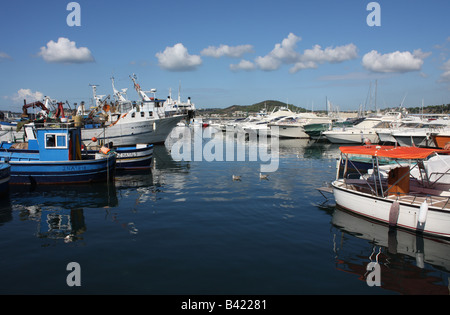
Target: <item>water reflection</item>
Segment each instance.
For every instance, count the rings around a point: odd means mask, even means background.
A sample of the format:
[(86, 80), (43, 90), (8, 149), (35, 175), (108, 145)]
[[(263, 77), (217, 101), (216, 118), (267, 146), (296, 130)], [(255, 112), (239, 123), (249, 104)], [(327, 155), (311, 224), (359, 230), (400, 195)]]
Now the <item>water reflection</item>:
[[(164, 185), (177, 183), (181, 186), (185, 185), (185, 178), (182, 174), (189, 171), (189, 162), (174, 162), (165, 146), (154, 146), (154, 162), (152, 170), (135, 172), (117, 172), (115, 182), (76, 185), (38, 186), (31, 190), (26, 186), (11, 185), (9, 193), (2, 201), (0, 208), (0, 227), (14, 219), (13, 211), (17, 211), (18, 218), (22, 221), (36, 221), (37, 229), (36, 236), (42, 239), (63, 240), (67, 242), (73, 242), (82, 239), (86, 229), (86, 209), (105, 209), (106, 219), (111, 212), (111, 208), (119, 208), (119, 199), (121, 204), (119, 212), (129, 209), (127, 197), (137, 198), (131, 202), (134, 206), (157, 200), (157, 194), (162, 192)], [(133, 222), (127, 222), (130, 231), (137, 231)], [(171, 173), (171, 178), (167, 180), (167, 175)], [(115, 221), (118, 214), (114, 211)]]
[[(336, 208), (332, 217), (332, 224), (339, 229), (340, 233), (334, 233), (333, 245), (335, 254), (336, 268), (340, 270), (358, 275), (360, 280), (365, 281), (368, 273), (367, 268), (368, 263), (377, 261), (381, 267), (381, 288), (404, 294), (449, 294), (448, 277), (439, 271), (450, 272), (450, 242), (439, 238), (431, 238), (401, 230), (390, 230), (388, 226), (366, 219)], [(368, 241), (363, 247), (353, 244), (353, 237)]]
[(84, 208), (100, 208), (117, 207), (118, 201), (114, 183), (98, 183), (94, 185), (90, 184), (84, 185), (38, 186), (34, 189), (30, 191), (29, 187), (21, 186), (13, 186), (10, 190), (11, 209), (18, 212), (19, 219), (23, 221), (33, 221), (37, 223), (37, 229), (36, 236), (43, 239), (62, 240), (66, 242), (71, 242), (82, 239), (82, 235), (86, 230), (86, 226), (84, 212)]
[(0, 227), (13, 219), (12, 212), (12, 207), (10, 199), (8, 194), (1, 199), (0, 206)]
[(97, 183), (95, 184), (67, 185), (46, 185), (38, 186), (34, 189), (30, 191), (29, 187), (18, 185), (11, 186), (10, 193), (11, 202), (14, 204), (20, 204), (24, 206), (28, 206), (37, 205), (42, 207), (47, 206), (69, 209), (78, 208), (92, 208), (113, 207), (117, 206), (118, 202), (114, 183)]

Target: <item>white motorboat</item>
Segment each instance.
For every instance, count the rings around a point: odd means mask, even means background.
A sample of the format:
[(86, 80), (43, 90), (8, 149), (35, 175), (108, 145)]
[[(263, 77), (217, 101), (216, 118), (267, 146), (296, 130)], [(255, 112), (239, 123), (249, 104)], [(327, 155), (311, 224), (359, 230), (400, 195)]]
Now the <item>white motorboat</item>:
[(391, 124), (391, 128), (383, 128), (376, 131), (378, 135), (380, 144), (392, 144), (397, 143), (397, 141), (392, 134), (399, 131), (403, 130), (407, 128), (419, 128), (424, 124), (421, 118), (413, 116), (408, 116), (403, 118), (399, 121), (395, 123)]
[(236, 129), (244, 132), (249, 134), (254, 134), (258, 135), (262, 133), (269, 136), (271, 135), (271, 128), (270, 126), (275, 124), (282, 119), (288, 117), (296, 115), (290, 110), (286, 107), (279, 107), (278, 110), (273, 110), (269, 115), (264, 112), (252, 117), (248, 117), (244, 120), (236, 125)]
[(346, 144), (361, 144), (370, 141), (370, 143), (379, 143), (379, 138), (377, 132), (378, 129), (390, 128), (392, 123), (398, 122), (401, 118), (402, 114), (397, 112), (389, 112), (382, 116), (378, 116), (368, 117), (361, 122), (354, 126), (349, 128), (348, 127), (336, 128), (322, 133), (331, 143)]
[(425, 122), (413, 128), (405, 128), (398, 130), (393, 131), (392, 134), (398, 144), (402, 146), (421, 146), (423, 147), (434, 146), (434, 142), (431, 134), (439, 133), (449, 127), (449, 121), (440, 119)]
[(281, 138), (303, 138), (307, 139), (310, 138), (310, 134), (305, 131), (305, 125), (311, 125), (322, 124), (331, 125), (334, 119), (327, 117), (319, 116), (313, 113), (299, 113), (291, 116), (284, 117), (275, 122), (269, 123), (270, 127), (274, 126), (278, 126), (278, 136)]
[[(368, 146), (346, 146), (340, 147), (341, 155), (335, 180), (328, 189), (332, 193), (338, 206), (356, 214), (387, 224), (394, 228), (399, 228), (446, 238), (450, 238), (450, 155), (450, 150), (443, 150), (432, 148), (404, 147), (370, 145)], [(363, 175), (356, 167), (349, 167), (353, 156), (371, 156), (374, 169)], [(390, 159), (398, 164), (389, 163), (379, 167), (379, 159)], [(356, 173), (350, 175), (349, 170), (356, 170)], [(340, 162), (345, 159), (345, 163)]]

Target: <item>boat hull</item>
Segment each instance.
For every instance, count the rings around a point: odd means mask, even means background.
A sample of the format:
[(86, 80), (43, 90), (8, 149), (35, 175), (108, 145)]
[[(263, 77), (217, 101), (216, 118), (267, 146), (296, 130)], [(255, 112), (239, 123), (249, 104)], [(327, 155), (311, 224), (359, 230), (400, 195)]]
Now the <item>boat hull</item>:
[(146, 169), (151, 168), (153, 155), (153, 145), (147, 145), (142, 147), (120, 147), (116, 149), (117, 158), (116, 169), (119, 170), (133, 170)]
[(59, 161), (10, 161), (11, 171), (11, 175), (10, 184), (15, 185), (29, 185), (72, 184), (76, 184), (96, 182), (106, 181), (114, 179), (116, 159), (115, 153), (101, 159), (83, 160)]
[(363, 143), (366, 138), (372, 143), (379, 143), (379, 138), (375, 131), (368, 131), (352, 130), (348, 131), (341, 132), (331, 131), (323, 132), (323, 134), (331, 143), (344, 144), (359, 144)]
[[(305, 133), (303, 126), (287, 125), (273, 125), (278, 127), (278, 131), (277, 134), (279, 138), (309, 138), (309, 134)], [(276, 136), (276, 133), (272, 132), (271, 133), (272, 136)]]
[[(362, 216), (387, 224), (393, 224), (390, 221), (390, 211), (395, 199), (385, 198), (347, 188), (339, 179), (332, 183), (334, 197), (337, 205), (347, 210)], [(421, 203), (411, 203), (399, 201), (399, 206), (398, 217), (395, 223), (395, 226), (409, 230), (422, 233), (441, 237), (450, 238), (450, 211), (430, 205), (428, 209), (427, 218), (424, 226), (418, 223), (419, 212)]]
[(425, 147), (429, 145), (429, 143), (428, 139), (426, 135), (407, 135), (393, 134), (393, 136), (398, 144), (401, 146), (414, 146), (421, 147), (421, 146)]
[(112, 142), (115, 147), (124, 146), (132, 146), (141, 143), (157, 144), (164, 143), (168, 135), (176, 125), (186, 117), (182, 115), (167, 117), (159, 119), (138, 120), (134, 121), (128, 121), (124, 123), (119, 122), (113, 125), (107, 127), (95, 128), (82, 128), (81, 133), (83, 142), (90, 143), (93, 138), (104, 139), (105, 143)]
[(395, 143), (397, 142), (395, 138), (392, 135), (391, 131), (378, 131), (377, 133), (379, 138), (379, 142), (383, 144), (388, 143)]
[(316, 140), (319, 139), (325, 139), (325, 135), (324, 137), (322, 133), (330, 129), (330, 123), (319, 123), (317, 124), (309, 124), (304, 126), (305, 133), (312, 139)]
[(440, 148), (444, 148), (446, 144), (450, 142), (450, 135), (446, 134), (441, 135), (439, 134), (433, 136), (434, 144), (435, 142), (436, 147)]
[(0, 166), (0, 196), (4, 196), (8, 192), (9, 188), (10, 176), (10, 165), (5, 163), (1, 163)]

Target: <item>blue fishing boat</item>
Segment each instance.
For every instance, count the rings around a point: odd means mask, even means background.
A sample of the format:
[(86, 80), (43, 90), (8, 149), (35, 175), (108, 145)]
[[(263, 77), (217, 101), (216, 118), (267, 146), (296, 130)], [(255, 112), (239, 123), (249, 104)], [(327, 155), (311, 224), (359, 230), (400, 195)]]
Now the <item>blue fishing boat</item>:
[(87, 150), (82, 150), (82, 156), (94, 156), (98, 152), (104, 150), (110, 150), (116, 153), (116, 170), (141, 170), (150, 169), (152, 165), (153, 157), (153, 144), (137, 144), (134, 146), (118, 147), (114, 147), (112, 142), (111, 142), (101, 147), (97, 146), (92, 146)]
[(14, 148), (13, 144), (2, 143), (0, 149), (0, 161), (7, 162), (11, 167), (11, 184), (71, 184), (95, 182), (113, 180), (114, 176), (116, 161), (116, 154), (113, 152), (98, 152), (93, 156), (83, 157), (81, 153), (81, 135), (80, 128), (70, 127), (70, 124), (58, 124), (53, 126), (32, 126), (26, 126), (26, 132), (28, 140), (27, 144), (27, 148)]
[(117, 155), (116, 170), (138, 170), (147, 169), (151, 168), (153, 155), (153, 144), (137, 144), (136, 146), (126, 147), (118, 147), (114, 149)]
[(10, 165), (6, 163), (0, 163), (0, 197), (6, 195), (9, 189), (10, 173)]

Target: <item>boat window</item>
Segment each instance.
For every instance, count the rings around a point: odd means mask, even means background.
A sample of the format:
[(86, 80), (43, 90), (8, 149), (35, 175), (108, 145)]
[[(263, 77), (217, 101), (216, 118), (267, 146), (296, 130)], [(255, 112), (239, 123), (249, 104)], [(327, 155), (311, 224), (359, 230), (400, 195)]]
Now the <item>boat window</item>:
[(150, 110), (149, 112), (149, 116), (151, 117), (152, 116), (152, 112)]
[(141, 117), (144, 117), (145, 113), (146, 112), (141, 112)]
[(65, 134), (46, 134), (45, 137), (45, 148), (67, 148), (67, 135)]
[(134, 111), (131, 115), (132, 119), (133, 118), (135, 117), (135, 113)]

